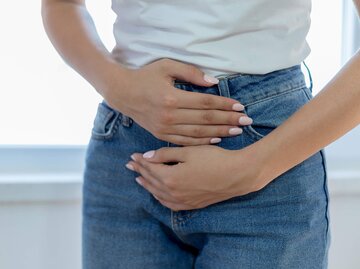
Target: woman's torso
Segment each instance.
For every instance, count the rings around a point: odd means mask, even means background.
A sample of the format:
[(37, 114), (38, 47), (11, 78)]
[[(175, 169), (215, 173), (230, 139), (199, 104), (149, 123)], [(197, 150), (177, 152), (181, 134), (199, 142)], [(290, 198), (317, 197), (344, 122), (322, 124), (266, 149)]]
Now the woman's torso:
[(301, 63), (308, 55), (310, 51), (306, 38), (310, 25), (311, 0), (162, 0), (112, 0), (112, 8), (117, 16), (114, 26), (114, 33), (116, 44), (112, 52), (115, 59), (128, 68), (138, 68), (161, 58), (170, 58), (193, 64), (214, 77), (221, 74), (240, 73), (263, 74), (295, 65)]

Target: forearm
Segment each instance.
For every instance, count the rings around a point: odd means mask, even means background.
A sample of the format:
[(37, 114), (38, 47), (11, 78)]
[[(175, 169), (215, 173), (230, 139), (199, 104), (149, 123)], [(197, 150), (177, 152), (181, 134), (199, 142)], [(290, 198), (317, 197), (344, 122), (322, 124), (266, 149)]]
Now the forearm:
[(103, 96), (107, 90), (111, 88), (112, 77), (121, 74), (125, 75), (126, 69), (122, 67), (112, 59), (111, 55), (107, 50), (101, 41), (91, 17), (84, 4), (80, 1), (43, 0), (41, 12), (45, 29), (48, 36), (55, 48), (67, 64), (70, 66), (82, 76)]
[(250, 150), (256, 158), (260, 168), (260, 182), (269, 182), (275, 178), (317, 152), (355, 127), (360, 123), (360, 52), (358, 52), (320, 92), (314, 98), (295, 113), (285, 122), (264, 138), (250, 146)]

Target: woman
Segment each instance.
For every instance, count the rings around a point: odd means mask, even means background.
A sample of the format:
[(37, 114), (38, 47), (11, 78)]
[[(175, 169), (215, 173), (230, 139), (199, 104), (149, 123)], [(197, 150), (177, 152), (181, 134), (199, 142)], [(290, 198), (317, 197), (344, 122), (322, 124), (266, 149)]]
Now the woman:
[[(67, 63), (89, 81), (104, 99), (99, 105), (87, 151), (83, 190), (83, 268), (327, 268), (328, 252), (330, 241), (327, 182), (325, 158), (322, 148), (352, 129), (360, 122), (360, 83), (359, 78), (360, 58), (359, 52), (315, 98), (305, 83), (300, 64), (310, 52), (305, 39), (310, 25), (311, 0), (262, 1), (212, 1), (204, 4), (202, 0), (180, 1), (129, 1), (113, 0), (112, 8), (118, 16), (113, 28), (117, 45), (110, 54), (101, 43), (83, 0), (43, 0), (42, 14), (46, 30), (55, 47)], [(360, 1), (356, 0), (357, 9), (360, 10)]]

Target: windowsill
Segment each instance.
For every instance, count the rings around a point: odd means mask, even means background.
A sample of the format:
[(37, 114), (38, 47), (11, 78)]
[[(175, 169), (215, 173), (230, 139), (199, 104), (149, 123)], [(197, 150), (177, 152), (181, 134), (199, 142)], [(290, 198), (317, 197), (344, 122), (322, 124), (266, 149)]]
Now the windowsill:
[[(65, 173), (61, 174), (43, 173), (37, 174), (4, 174), (0, 175), (0, 202), (66, 202), (81, 201), (82, 174), (78, 173)], [(360, 170), (358, 171), (329, 171), (328, 175), (329, 179), (329, 191), (331, 196), (360, 196)]]
[[(84, 164), (86, 150), (86, 146), (70, 145), (62, 146), (46, 145), (41, 146), (33, 145), (28, 146), (20, 145), (0, 145), (0, 202), (75, 202), (81, 201)], [(360, 196), (360, 170), (356, 156), (352, 156), (340, 156), (337, 158), (328, 158), (328, 167), (329, 191), (332, 196), (347, 196), (351, 195)], [(328, 157), (334, 156), (338, 157), (334, 154)]]
[(65, 174), (4, 174), (0, 175), (0, 202), (64, 202), (79, 201), (81, 198), (82, 174)]

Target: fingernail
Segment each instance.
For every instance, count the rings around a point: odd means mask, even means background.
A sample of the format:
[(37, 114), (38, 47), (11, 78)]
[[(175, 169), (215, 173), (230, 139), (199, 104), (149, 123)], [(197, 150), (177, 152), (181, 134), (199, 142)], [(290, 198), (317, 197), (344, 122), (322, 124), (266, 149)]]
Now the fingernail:
[(253, 120), (250, 118), (246, 116), (242, 116), (244, 117), (240, 117), (239, 122), (240, 124), (245, 125), (252, 124)]
[(244, 109), (244, 106), (243, 105), (239, 103), (235, 103), (232, 107), (232, 109), (236, 111), (240, 111)]
[(136, 161), (135, 156), (133, 153), (131, 156), (130, 156), (132, 160)]
[(132, 165), (128, 163), (125, 165), (128, 169), (129, 169), (133, 171), (134, 171), (134, 169), (133, 165)]
[(219, 81), (217, 78), (210, 76), (206, 74), (205, 74), (203, 78), (206, 82), (213, 83), (217, 84)]
[(150, 158), (154, 156), (155, 151), (154, 150), (150, 150), (152, 151), (149, 151), (143, 154), (143, 157), (146, 158)]
[(221, 138), (212, 138), (210, 141), (211, 144), (215, 143), (219, 143), (221, 140)]
[(138, 184), (142, 185), (141, 179), (138, 177), (135, 178), (135, 179)]
[(240, 128), (232, 128), (230, 129), (229, 130), (229, 134), (234, 135), (240, 134), (244, 131)]

